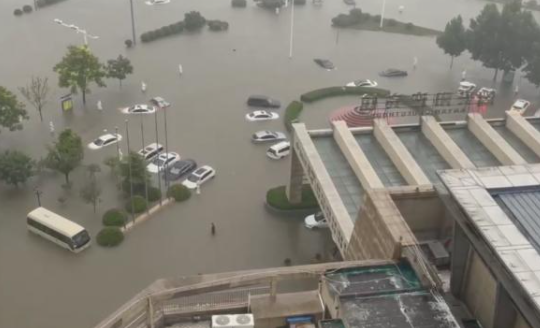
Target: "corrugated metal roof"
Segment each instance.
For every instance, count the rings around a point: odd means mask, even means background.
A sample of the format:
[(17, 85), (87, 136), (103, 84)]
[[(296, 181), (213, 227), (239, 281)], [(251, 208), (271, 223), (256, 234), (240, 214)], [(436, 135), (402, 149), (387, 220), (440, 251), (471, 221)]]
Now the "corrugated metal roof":
[(502, 206), (502, 207), (533, 246), (540, 252), (540, 190), (537, 189), (532, 191), (516, 192), (500, 193), (494, 197)]

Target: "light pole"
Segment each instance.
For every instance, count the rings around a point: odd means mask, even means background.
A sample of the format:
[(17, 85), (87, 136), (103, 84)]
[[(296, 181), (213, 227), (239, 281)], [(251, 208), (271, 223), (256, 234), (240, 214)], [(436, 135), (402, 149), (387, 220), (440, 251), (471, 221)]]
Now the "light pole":
[(136, 45), (136, 39), (135, 24), (134, 11), (133, 4), (133, 0), (130, 0), (131, 21), (132, 29), (132, 37), (133, 45)]
[(386, 0), (383, 0), (382, 10), (381, 12), (380, 27), (382, 30), (383, 26), (384, 16), (385, 10)]
[[(158, 133), (158, 124), (157, 113), (157, 109), (155, 112), (155, 125), (156, 141), (156, 145), (159, 144)], [(158, 186), (160, 191), (160, 195), (162, 193), (161, 180), (158, 176)], [(160, 196), (159, 203), (161, 207), (162, 204), (162, 199)], [(158, 173), (159, 171), (159, 166), (158, 168)]]
[(292, 0), (291, 7), (291, 21), (290, 40), (290, 45), (289, 58), (292, 58), (293, 54), (293, 50), (294, 34), (294, 6), (295, 8), (294, 0)]
[[(119, 162), (121, 161), (120, 148), (120, 143), (118, 142), (116, 143), (117, 157)], [(115, 126), (115, 130), (116, 138), (118, 138), (118, 126)]]
[[(167, 120), (167, 111), (166, 107), (163, 108), (164, 116), (164, 120), (165, 138), (165, 150), (166, 148), (167, 157), (169, 156), (168, 147), (168, 139)], [(166, 178), (165, 183), (166, 188), (170, 187), (169, 186), (169, 182)], [(165, 168), (166, 170), (168, 165), (166, 165)]]
[(129, 175), (130, 189), (130, 198), (132, 214), (132, 222), (134, 221), (135, 211), (134, 206), (133, 195), (133, 191), (132, 170), (132, 159), (130, 151), (129, 132), (128, 121), (126, 118), (125, 122), (126, 136), (127, 140), (128, 160)]
[(63, 20), (58, 19), (54, 19), (54, 22), (64, 27), (66, 27), (74, 30), (79, 34), (83, 34), (84, 43), (87, 47), (88, 43), (88, 38), (93, 39), (97, 39), (100, 37), (89, 34), (85, 29), (82, 29), (77, 26), (73, 24), (67, 24), (62, 21)]
[(38, 205), (40, 208), (41, 206), (41, 201), (40, 197), (42, 193), (42, 191), (40, 191), (36, 186), (35, 190), (35, 194), (37, 199)]
[[(144, 178), (145, 190), (145, 195), (147, 203), (148, 203), (148, 185), (147, 178), (146, 173), (147, 175), (146, 167), (144, 173), (145, 174)], [(144, 133), (144, 129), (142, 117), (141, 115), (141, 132), (142, 144), (142, 148), (140, 149), (144, 149), (145, 148)], [(147, 205), (147, 212), (149, 211), (149, 207)], [(159, 180), (159, 176), (158, 174), (158, 178)], [(160, 196), (161, 198), (161, 195)]]

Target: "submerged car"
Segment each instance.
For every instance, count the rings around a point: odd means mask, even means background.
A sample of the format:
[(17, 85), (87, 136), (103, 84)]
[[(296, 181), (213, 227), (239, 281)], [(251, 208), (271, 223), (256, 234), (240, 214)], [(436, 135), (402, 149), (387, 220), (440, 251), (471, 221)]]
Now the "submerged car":
[(289, 155), (291, 150), (290, 143), (291, 142), (286, 141), (282, 141), (278, 143), (271, 146), (267, 151), (266, 155), (270, 158), (275, 160), (279, 160)]
[(357, 80), (346, 84), (347, 87), (377, 87), (378, 85), (378, 83), (374, 81), (372, 81), (368, 79), (363, 79), (365, 80)]
[(197, 165), (195, 161), (191, 159), (181, 160), (174, 163), (167, 168), (163, 173), (163, 179), (170, 181), (174, 181), (179, 180), (187, 175), (197, 168)]
[(309, 229), (318, 228), (328, 228), (328, 223), (322, 212), (318, 212), (318, 213), (313, 214), (306, 217), (304, 221), (305, 226)]
[(183, 183), (183, 185), (190, 189), (194, 189), (211, 179), (215, 177), (216, 171), (211, 167), (206, 165), (199, 168), (195, 171), (191, 173), (188, 177)]
[(476, 84), (467, 81), (463, 81), (459, 83), (458, 91), (458, 95), (462, 97), (467, 97), (471, 95), (473, 95), (472, 94), (476, 88)]
[(150, 106), (145, 104), (139, 104), (129, 107), (121, 108), (121, 112), (125, 114), (150, 114), (155, 113), (156, 109), (154, 106)]
[(248, 98), (247, 103), (248, 106), (258, 107), (275, 108), (279, 108), (281, 105), (280, 101), (271, 98), (266, 96), (258, 95), (253, 95)]
[(252, 142), (257, 143), (261, 143), (279, 141), (286, 140), (286, 136), (283, 132), (275, 131), (270, 131), (264, 130), (266, 131), (259, 131), (253, 134), (252, 137)]
[(246, 119), (249, 121), (257, 121), (274, 120), (279, 118), (278, 114), (274, 112), (270, 112), (262, 110), (260, 111), (255, 111), (251, 113), (246, 114)]
[(163, 98), (158, 96), (151, 99), (150, 102), (154, 105), (160, 108), (166, 108), (172, 105)]
[(330, 60), (317, 58), (318, 59), (314, 59), (314, 62), (324, 69), (331, 70), (335, 69), (335, 67), (333, 63)]
[(476, 94), (478, 97), (479, 98), (492, 104), (496, 95), (496, 91), (494, 89), (482, 87)]
[(102, 148), (115, 144), (120, 141), (122, 140), (122, 136), (119, 134), (113, 133), (109, 133), (101, 136), (96, 139), (90, 143), (88, 144), (88, 148), (94, 150), (102, 149)]
[(162, 153), (157, 156), (151, 163), (147, 165), (147, 170), (151, 173), (158, 173), (167, 168), (167, 167), (180, 160), (180, 155), (177, 153), (173, 152), (170, 152), (166, 153)]
[(517, 99), (512, 106), (509, 111), (512, 112), (516, 112), (520, 114), (521, 115), (523, 115), (529, 107), (530, 106), (530, 102), (526, 100), (522, 99)]
[(397, 69), (393, 68), (389, 68), (391, 69), (388, 69), (379, 73), (380, 76), (387, 77), (403, 77), (408, 76), (408, 75), (407, 71)]
[(159, 153), (161, 153), (164, 149), (163, 145), (156, 143), (151, 143), (142, 149), (138, 151), (138, 154), (143, 157), (146, 161), (150, 161), (154, 159)]

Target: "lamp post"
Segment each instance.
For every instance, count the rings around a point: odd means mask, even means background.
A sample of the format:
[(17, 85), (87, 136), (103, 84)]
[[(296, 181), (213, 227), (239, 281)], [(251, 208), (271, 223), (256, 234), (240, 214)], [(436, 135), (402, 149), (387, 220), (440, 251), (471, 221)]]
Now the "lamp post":
[[(147, 203), (148, 203), (148, 186), (147, 175), (146, 177), (147, 172), (145, 168), (144, 174), (145, 174), (144, 178), (145, 190), (145, 195)], [(141, 130), (142, 148), (140, 149), (144, 149), (145, 148), (144, 131), (143, 121), (141, 116)], [(147, 212), (149, 212), (149, 208), (147, 205)], [(159, 176), (158, 174), (158, 178), (159, 180)], [(160, 196), (161, 198), (161, 195)]]
[(290, 45), (289, 58), (292, 58), (293, 54), (293, 50), (294, 34), (294, 6), (295, 8), (294, 0), (292, 0), (291, 7), (291, 21), (290, 40)]
[[(167, 155), (167, 157), (169, 156), (168, 147), (168, 139), (167, 120), (167, 111), (166, 107), (163, 108), (164, 116), (164, 120), (165, 138), (165, 147)], [(169, 181), (167, 178), (165, 181), (165, 187), (168, 188), (169, 186)], [(166, 170), (168, 166), (167, 164), (164, 168)]]
[(40, 191), (36, 186), (35, 190), (35, 194), (37, 199), (38, 205), (40, 208), (41, 206), (41, 201), (40, 197), (42, 193), (42, 191)]
[[(156, 144), (159, 144), (158, 133), (158, 126), (157, 109), (155, 112), (155, 126), (156, 140)], [(162, 193), (161, 180), (158, 175), (158, 185), (160, 192), (161, 193)], [(162, 199), (160, 196), (159, 203), (161, 207), (162, 204)], [(158, 167), (158, 171), (159, 173), (159, 169)]]
[[(120, 144), (119, 142), (116, 143), (117, 157), (119, 162), (121, 161)], [(115, 126), (115, 130), (116, 138), (118, 138), (118, 126)]]
[(380, 27), (382, 30), (383, 26), (384, 16), (385, 10), (386, 0), (383, 0), (382, 10), (381, 12)]
[(135, 213), (133, 198), (133, 191), (132, 170), (132, 160), (130, 152), (129, 130), (128, 122), (129, 124), (129, 122), (126, 118), (125, 122), (126, 136), (127, 140), (128, 160), (129, 175), (130, 185), (130, 198), (132, 214), (132, 221), (134, 221)]
[(63, 20), (58, 19), (54, 19), (54, 22), (64, 27), (66, 27), (76, 31), (77, 34), (82, 34), (83, 36), (84, 41), (84, 45), (88, 46), (88, 38), (93, 39), (97, 39), (100, 37), (89, 34), (85, 29), (82, 29), (77, 26), (73, 24), (67, 24), (62, 21)]
[(133, 0), (130, 0), (131, 21), (132, 29), (132, 37), (133, 45), (136, 45), (136, 39), (135, 24), (134, 11), (133, 4)]

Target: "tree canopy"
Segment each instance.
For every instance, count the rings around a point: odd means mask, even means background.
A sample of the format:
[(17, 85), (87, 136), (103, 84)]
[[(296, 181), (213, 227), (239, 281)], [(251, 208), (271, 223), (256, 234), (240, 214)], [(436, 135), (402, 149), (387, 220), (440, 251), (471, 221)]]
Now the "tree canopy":
[(80, 165), (84, 156), (84, 150), (81, 139), (76, 133), (69, 129), (62, 131), (57, 140), (52, 147), (49, 147), (48, 154), (45, 160), (46, 166), (65, 175), (66, 184), (70, 186), (69, 175), (76, 167)]
[(195, 11), (190, 11), (192, 12), (185, 13), (184, 23), (186, 29), (191, 31), (200, 29), (206, 25), (206, 20), (199, 12)]
[(83, 98), (83, 103), (86, 104), (86, 93), (90, 91), (89, 86), (91, 83), (95, 83), (102, 88), (106, 86), (102, 79), (107, 75), (102, 65), (97, 57), (93, 55), (87, 46), (69, 46), (67, 54), (62, 59), (59, 63), (55, 65), (53, 70), (59, 74), (59, 87), (68, 87), (74, 93), (81, 91)]
[(8, 150), (0, 155), (0, 179), (6, 183), (12, 185), (17, 186), (26, 182), (34, 173), (35, 162), (31, 158), (25, 154), (16, 150), (10, 151)]
[(94, 213), (96, 212), (96, 208), (101, 199), (100, 198), (102, 191), (101, 186), (97, 180), (96, 176), (101, 170), (100, 166), (96, 164), (90, 164), (87, 168), (87, 179), (80, 191), (80, 195), (84, 202), (92, 205)]
[(133, 67), (129, 59), (120, 55), (119, 55), (117, 59), (108, 60), (106, 69), (108, 78), (114, 78), (119, 80), (120, 88), (122, 85), (122, 81), (126, 78), (128, 74), (133, 74)]
[(11, 92), (4, 87), (0, 86), (0, 126), (8, 129), (11, 131), (20, 130), (22, 129), (22, 125), (21, 121), (24, 119), (28, 119), (28, 117), (24, 104), (18, 101), (17, 97)]
[[(126, 193), (130, 193), (130, 185), (132, 182), (134, 194), (145, 195), (145, 183), (149, 188), (150, 184), (149, 174), (146, 168), (146, 163), (142, 156), (134, 152), (130, 152), (128, 156), (125, 156), (120, 164), (120, 174), (122, 178), (122, 188)], [(131, 163), (131, 180), (130, 177), (130, 161)]]
[(444, 53), (451, 56), (451, 60), (450, 67), (452, 67), (454, 58), (461, 55), (466, 48), (466, 35), (465, 30), (461, 16), (457, 16), (459, 17), (454, 18), (447, 24), (443, 33), (437, 37), (436, 41), (439, 47), (443, 49)]
[(39, 77), (32, 77), (30, 84), (24, 87), (20, 87), (19, 90), (29, 103), (38, 110), (40, 117), (41, 121), (43, 121), (42, 109), (48, 102), (47, 98), (49, 93), (48, 78), (44, 78), (37, 76)]

